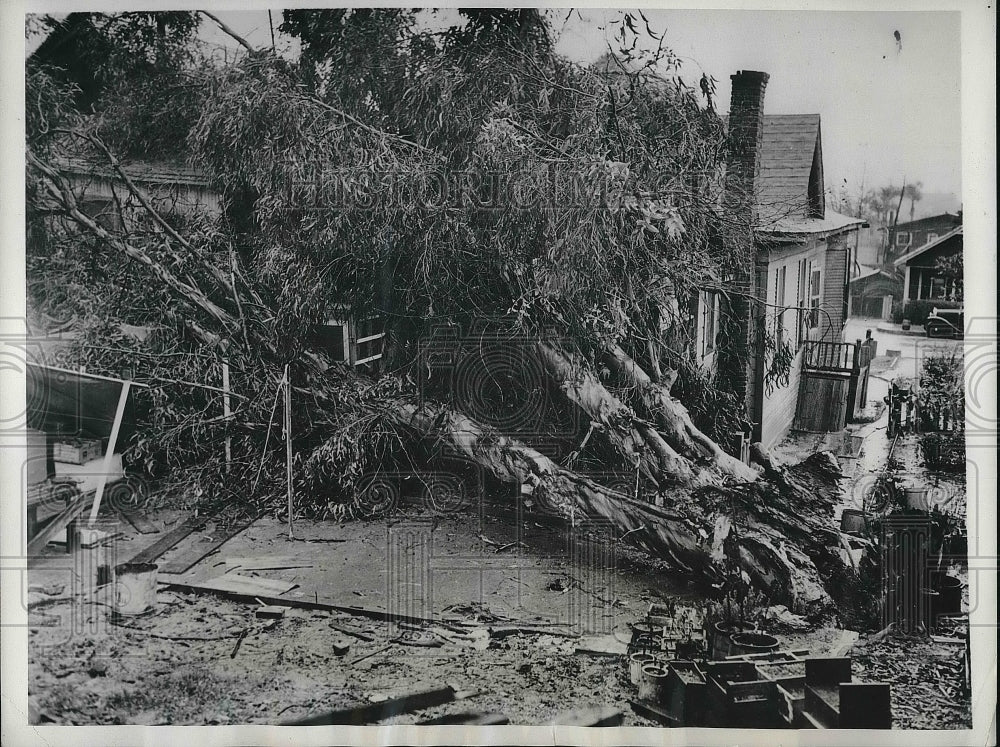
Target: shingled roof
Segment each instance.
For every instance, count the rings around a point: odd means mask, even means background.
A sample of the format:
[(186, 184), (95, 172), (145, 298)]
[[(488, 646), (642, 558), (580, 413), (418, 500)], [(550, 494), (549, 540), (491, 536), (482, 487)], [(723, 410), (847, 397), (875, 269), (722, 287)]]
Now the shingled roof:
[(824, 208), (820, 116), (816, 114), (797, 115), (765, 115), (760, 156), (760, 170), (756, 187), (762, 224), (782, 218), (824, 218)]
[(768, 234), (791, 237), (804, 234), (832, 234), (860, 225), (864, 221), (825, 209), (821, 127), (819, 114), (798, 114), (794, 115), (764, 115), (760, 159), (760, 168), (755, 185), (759, 220), (758, 230)]

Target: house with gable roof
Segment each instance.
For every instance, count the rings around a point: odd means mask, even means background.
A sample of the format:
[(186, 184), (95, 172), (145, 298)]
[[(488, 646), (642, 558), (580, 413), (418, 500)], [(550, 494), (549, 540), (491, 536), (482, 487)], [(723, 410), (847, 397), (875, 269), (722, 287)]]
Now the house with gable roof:
[[(769, 448), (782, 439), (795, 424), (803, 385), (801, 377), (809, 343), (841, 343), (848, 310), (848, 282), (858, 231), (865, 221), (828, 210), (824, 200), (823, 156), (820, 114), (764, 115), (763, 106), (764, 93), (769, 77), (765, 72), (742, 71), (732, 76), (732, 100), (728, 122), (731, 158), (726, 189), (753, 196), (748, 202), (756, 235), (752, 275), (731, 285), (750, 299), (736, 344), (745, 346), (742, 370), (722, 370), (745, 395), (747, 418), (751, 425), (750, 440)], [(699, 320), (717, 314), (710, 298), (699, 302)], [(702, 351), (706, 337), (718, 330), (698, 328), (698, 350)], [(779, 360), (791, 360), (784, 375)]]

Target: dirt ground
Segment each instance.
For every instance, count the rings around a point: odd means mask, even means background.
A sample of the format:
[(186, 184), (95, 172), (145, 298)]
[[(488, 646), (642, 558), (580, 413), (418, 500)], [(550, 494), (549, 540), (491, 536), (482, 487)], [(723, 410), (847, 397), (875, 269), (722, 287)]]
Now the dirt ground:
[[(375, 521), (346, 524), (298, 522), (295, 541), (288, 540), (285, 525), (262, 518), (182, 575), (161, 574), (156, 608), (148, 616), (114, 616), (107, 593), (80, 604), (67, 581), (67, 555), (54, 545), (30, 573), (27, 600), (30, 630), (29, 700), (32, 723), (89, 724), (271, 724), (449, 685), (470, 697), (397, 717), (388, 723), (412, 723), (463, 711), (502, 712), (515, 724), (543, 724), (574, 708), (611, 706), (622, 710), (625, 725), (654, 725), (634, 713), (627, 703), (637, 696), (627, 679), (623, 656), (576, 652), (626, 645), (630, 637), (629, 624), (643, 618), (651, 604), (673, 601), (693, 610), (705, 600), (703, 592), (666, 568), (623, 546), (606, 547), (595, 565), (594, 544), (580, 541), (579, 535), (529, 521), (519, 540), (509, 520), (471, 512), (438, 517), (411, 505), (391, 523)], [(855, 646), (855, 677), (894, 682), (894, 725), (954, 729), (969, 723), (968, 698), (960, 695), (955, 647), (930, 647), (920, 640), (884, 639), (876, 644)], [(168, 582), (224, 575), (226, 560), (267, 566), (269, 557), (275, 564), (309, 566), (239, 573), (298, 585), (283, 597), (382, 612), (421, 612), (446, 623), (410, 628), (349, 611), (289, 609), (281, 620), (255, 619), (256, 601), (173, 589)], [(850, 645), (857, 635), (830, 627), (775, 633), (784, 648), (807, 648), (816, 656)], [(163, 555), (161, 562), (197, 555), (218, 528), (210, 525)], [(161, 535), (140, 535), (122, 524), (118, 559), (130, 557)], [(402, 564), (392, 534), (399, 527), (418, 530), (419, 542), (402, 545)], [(165, 529), (177, 522), (177, 512), (160, 512), (151, 518)], [(414, 586), (420, 589), (397, 604), (392, 595)], [(395, 583), (389, 578), (401, 568), (407, 569)], [(912, 686), (922, 676), (930, 687)]]
[[(156, 609), (152, 615), (120, 619), (111, 614), (110, 600), (80, 605), (68, 596), (67, 556), (55, 546), (31, 574), (28, 598), (31, 658), (29, 691), (33, 717), (39, 722), (75, 723), (207, 724), (276, 723), (320, 711), (366, 703), (450, 684), (457, 690), (481, 693), (472, 698), (395, 719), (401, 724), (467, 710), (503, 712), (513, 723), (542, 724), (566, 709), (606, 705), (624, 706), (627, 724), (644, 724), (626, 706), (630, 696), (621, 657), (573, 653), (588, 642), (630, 641), (628, 624), (643, 617), (651, 603), (670, 599), (698, 603), (704, 598), (674, 573), (630, 550), (605, 547), (599, 563), (588, 562), (594, 546), (560, 530), (531, 523), (518, 540), (507, 521), (474, 513), (435, 517), (419, 507), (409, 507), (390, 524), (376, 521), (346, 524), (297, 522), (295, 542), (287, 539), (287, 527), (269, 518), (257, 521), (183, 575), (161, 574)], [(280, 555), (280, 564), (310, 566), (239, 574), (299, 584), (284, 598), (450, 619), (449, 628), (434, 627), (440, 647), (412, 645), (413, 631), (359, 614), (291, 609), (279, 621), (254, 619), (255, 602), (169, 589), (170, 580), (196, 581), (224, 573), (226, 558), (264, 559)], [(118, 558), (132, 556), (160, 535), (140, 535), (122, 524)], [(211, 536), (201, 531), (162, 556), (161, 563), (192, 552)], [(392, 536), (401, 527), (422, 540), (400, 546)], [(423, 587), (399, 601), (388, 597), (409, 585)], [(165, 528), (175, 522), (171, 511), (153, 517)], [(534, 633), (504, 634), (513, 625), (533, 627)], [(338, 656), (334, 647), (347, 641), (350, 650)]]

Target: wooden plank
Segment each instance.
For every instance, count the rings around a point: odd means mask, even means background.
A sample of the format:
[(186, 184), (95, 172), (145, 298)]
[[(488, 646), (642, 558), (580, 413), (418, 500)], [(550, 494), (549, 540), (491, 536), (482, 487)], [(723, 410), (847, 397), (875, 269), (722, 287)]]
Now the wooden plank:
[(60, 532), (66, 529), (69, 524), (85, 512), (89, 500), (93, 497), (94, 491), (89, 491), (73, 499), (63, 511), (45, 525), (28, 544), (27, 549), (28, 556), (39, 555), (47, 544)]
[(205, 523), (206, 518), (189, 517), (154, 543), (131, 558), (130, 563), (153, 563), (165, 552), (173, 547)]
[(255, 558), (227, 556), (221, 560), (226, 567), (227, 572), (239, 569), (245, 571), (278, 570), (283, 569), (308, 568), (314, 567), (314, 564), (288, 556), (268, 555)]
[(116, 509), (119, 516), (141, 534), (161, 533), (161, 530), (153, 524), (143, 515), (137, 512)]
[(231, 573), (215, 578), (198, 582), (199, 587), (204, 590), (217, 591), (240, 594), (250, 596), (278, 596), (297, 587), (298, 583), (263, 578), (244, 576), (235, 573)]
[(92, 526), (95, 522), (99, 513), (108, 475), (111, 470), (114, 454), (129, 394), (131, 382), (126, 380), (122, 385), (106, 452), (104, 456), (103, 468), (98, 477), (98, 483), (94, 501), (90, 512), (88, 524)]
[(673, 714), (663, 707), (645, 700), (635, 700), (629, 702), (634, 712), (644, 718), (651, 720), (666, 726), (680, 726), (680, 720)]
[(462, 713), (450, 714), (430, 719), (418, 721), (416, 725), (501, 725), (510, 723), (509, 718), (500, 713), (460, 712)]
[(333, 711), (283, 723), (280, 725), (287, 726), (342, 725), (359, 725), (372, 724), (405, 713), (446, 704), (455, 700), (456, 692), (451, 686), (400, 697), (373, 704)]
[[(354, 606), (340, 605), (322, 601), (281, 597), (264, 594), (248, 594), (244, 592), (223, 591), (206, 588), (203, 583), (181, 578), (177, 580), (160, 579), (160, 583), (166, 587), (181, 589), (197, 593), (207, 591), (212, 591), (264, 604), (271, 604), (313, 610), (345, 612), (349, 614), (383, 621), (404, 622), (426, 625), (443, 625), (441, 620), (387, 612), (383, 610), (378, 610)], [(534, 632), (556, 635), (561, 634), (539, 629)]]
[(194, 545), (178, 557), (173, 558), (159, 568), (159, 572), (178, 574), (184, 573), (227, 542), (234, 536), (249, 527), (258, 517), (235, 523), (226, 531), (218, 531), (212, 542)]

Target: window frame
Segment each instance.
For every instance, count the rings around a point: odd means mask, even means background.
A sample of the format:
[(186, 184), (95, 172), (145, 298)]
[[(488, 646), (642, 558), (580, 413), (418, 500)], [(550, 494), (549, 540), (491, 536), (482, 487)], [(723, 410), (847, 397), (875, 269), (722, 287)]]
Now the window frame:
[(715, 352), (718, 332), (718, 308), (719, 298), (717, 293), (707, 290), (700, 291), (699, 302), (701, 306), (700, 323), (701, 350), (700, 355), (702, 359)]
[[(822, 307), (823, 285), (823, 266), (816, 266), (810, 261), (809, 270), (809, 278), (807, 291), (808, 295), (809, 321), (809, 329), (816, 329), (820, 327), (819, 318), (819, 311)], [(816, 287), (814, 293), (814, 278)]]

